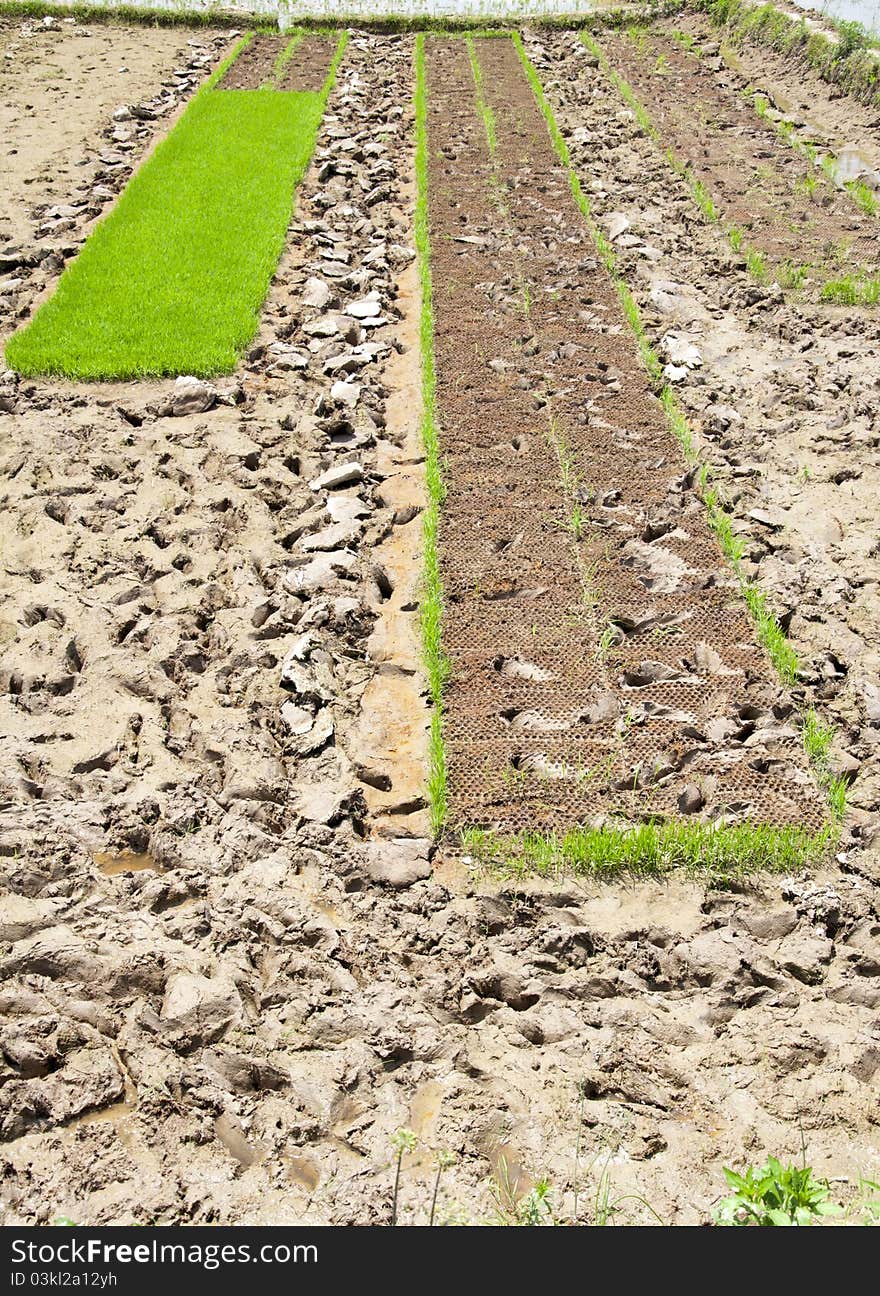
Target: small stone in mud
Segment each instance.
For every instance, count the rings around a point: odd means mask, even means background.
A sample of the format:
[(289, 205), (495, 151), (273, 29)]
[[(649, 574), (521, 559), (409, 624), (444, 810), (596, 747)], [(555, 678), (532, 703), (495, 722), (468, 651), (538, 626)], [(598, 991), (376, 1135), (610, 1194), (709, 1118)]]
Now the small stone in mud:
[(682, 814), (691, 814), (696, 813), (703, 808), (704, 802), (703, 794), (696, 784), (688, 783), (678, 796), (678, 808)]
[(311, 276), (306, 281), (302, 297), (303, 305), (320, 310), (324, 309), (334, 301), (335, 295), (325, 281), (317, 277)]
[(336, 489), (361, 482), (364, 476), (362, 465), (357, 461), (335, 465), (309, 482), (310, 489), (315, 492)]
[(215, 404), (216, 394), (213, 388), (203, 381), (193, 376), (181, 376), (176, 381), (170, 400), (160, 412), (177, 417), (206, 412)]

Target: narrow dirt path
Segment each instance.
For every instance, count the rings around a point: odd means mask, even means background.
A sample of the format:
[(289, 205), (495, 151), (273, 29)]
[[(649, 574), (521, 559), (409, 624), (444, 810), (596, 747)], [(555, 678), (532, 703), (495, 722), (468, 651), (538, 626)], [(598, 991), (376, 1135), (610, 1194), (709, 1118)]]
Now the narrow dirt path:
[(444, 641), (453, 663), (446, 710), (453, 815), (459, 823), (509, 828), (567, 828), (605, 811), (630, 815), (693, 813), (781, 824), (821, 824), (824, 808), (806, 766), (791, 702), (779, 688), (683, 466), (682, 457), (638, 358), (611, 280), (599, 263), (512, 41), (476, 41), (495, 149), (490, 148), (464, 41), (429, 42), (430, 207), (437, 285), (438, 393), (449, 486), (440, 537), (448, 604)]

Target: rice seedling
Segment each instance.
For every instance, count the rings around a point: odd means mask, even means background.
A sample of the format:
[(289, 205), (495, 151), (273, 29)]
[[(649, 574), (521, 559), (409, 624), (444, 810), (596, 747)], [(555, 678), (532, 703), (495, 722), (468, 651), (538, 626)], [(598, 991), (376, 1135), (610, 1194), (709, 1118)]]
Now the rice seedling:
[(674, 870), (698, 874), (705, 880), (723, 884), (758, 870), (783, 872), (821, 861), (834, 839), (834, 830), (829, 824), (815, 833), (800, 827), (778, 828), (761, 824), (714, 825), (701, 822), (658, 820), (633, 825), (625, 822), (578, 826), (563, 834), (520, 833), (506, 836), (475, 828), (461, 831), (461, 847), (479, 865), (511, 876), (533, 873), (551, 877), (567, 872), (601, 879), (625, 873), (660, 877)]
[(281, 92), (271, 88), (229, 92), (217, 87), (228, 61), (196, 95), (173, 130), (131, 180), (114, 208), (91, 234), (78, 257), (63, 273), (55, 292), (6, 346), (7, 364), (25, 375), (49, 374), (78, 379), (114, 379), (186, 373), (204, 376), (230, 372), (257, 331), (263, 301), (282, 250), (296, 189), (309, 162), (326, 100), (347, 40), (342, 35), (323, 90), (318, 93)]
[(449, 672), (449, 664), (442, 646), (443, 593), (438, 551), (439, 512), (446, 492), (441, 458), (436, 400), (436, 377), (430, 241), (428, 223), (428, 163), (427, 110), (424, 37), (420, 32), (416, 39), (415, 56), (416, 170), (417, 192), (414, 224), (421, 296), (420, 315), (420, 343), (422, 411), (421, 432), (425, 453), (425, 467), (428, 501), (423, 524), (425, 558), (421, 606), (421, 623), (424, 657), (432, 708), (429, 742), (429, 766), (427, 792), (434, 832), (439, 834), (446, 820), (448, 800), (447, 772), (442, 723), (443, 691)]

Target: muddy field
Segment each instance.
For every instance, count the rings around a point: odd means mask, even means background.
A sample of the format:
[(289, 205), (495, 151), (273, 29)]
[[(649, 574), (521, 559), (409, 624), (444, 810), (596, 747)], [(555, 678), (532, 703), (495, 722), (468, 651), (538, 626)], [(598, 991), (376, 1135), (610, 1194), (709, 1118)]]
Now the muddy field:
[[(450, 839), (433, 842), (424, 784), (430, 712), (419, 635), (425, 485), (421, 435), (413, 38), (351, 33), (257, 338), (233, 378), (83, 386), (0, 376), (2, 732), (0, 771), (0, 1219), (4, 1223), (388, 1223), (396, 1130), (412, 1128), (419, 1142), (403, 1161), (401, 1222), (426, 1223), (440, 1149), (454, 1154), (439, 1191), (438, 1222), (471, 1224), (515, 1216), (517, 1200), (547, 1177), (558, 1217), (588, 1222), (603, 1175), (623, 1197), (617, 1222), (703, 1223), (725, 1188), (721, 1167), (800, 1153), (846, 1197), (861, 1176), (880, 1179), (880, 592), (879, 313), (821, 303), (810, 289), (757, 283), (574, 32), (522, 34), (582, 183), (746, 545), (746, 560), (801, 657), (800, 678), (787, 690), (776, 684), (705, 520), (693, 478), (663, 422), (611, 284), (574, 204), (512, 43), (476, 41), (481, 90), (462, 39), (425, 41), (438, 396), (449, 483), (442, 534), (450, 654), (450, 789), (467, 813), (509, 790), (474, 774), (486, 752), (551, 760), (566, 730), (534, 730), (549, 715), (606, 758), (621, 693), (637, 690), (652, 771), (697, 692), (706, 732), (645, 790), (622, 753), (618, 794), (679, 799), (696, 758), (705, 815), (718, 811), (733, 758), (796, 819), (821, 814), (820, 794), (789, 720), (808, 706), (836, 730), (831, 763), (851, 784), (837, 855), (817, 870), (717, 890), (680, 876), (662, 882), (504, 879), (479, 872)], [(0, 225), (0, 334), (25, 319), (140, 160), (231, 47), (230, 33), (6, 24), (0, 28), (4, 186)], [(704, 99), (725, 104), (741, 77), (791, 112), (805, 99), (830, 148), (880, 155), (876, 118), (776, 59), (743, 49), (732, 66), (703, 19), (679, 18), (649, 36), (700, 62)], [(590, 489), (579, 502), (604, 541), (587, 559), (599, 592), (587, 617), (580, 598), (584, 565), (559, 467), (563, 443)], [(816, 221), (847, 220), (855, 248), (872, 247), (877, 222), (836, 193)], [(677, 651), (667, 635), (627, 642), (647, 614), (693, 622)], [(738, 211), (755, 179), (737, 152), (722, 195)], [(628, 37), (595, 32), (609, 59), (635, 79)], [(669, 84), (662, 134), (693, 109)], [(594, 651), (613, 616), (624, 629), (608, 665)], [(709, 46), (699, 61), (669, 34), (673, 26)], [(731, 706), (746, 707), (747, 733), (721, 724)], [(304, 85), (310, 73), (301, 45), (287, 71)], [(250, 72), (258, 85), (275, 64), (274, 46)], [(756, 116), (741, 139), (751, 149), (764, 127)], [(523, 678), (525, 664), (558, 678)]]

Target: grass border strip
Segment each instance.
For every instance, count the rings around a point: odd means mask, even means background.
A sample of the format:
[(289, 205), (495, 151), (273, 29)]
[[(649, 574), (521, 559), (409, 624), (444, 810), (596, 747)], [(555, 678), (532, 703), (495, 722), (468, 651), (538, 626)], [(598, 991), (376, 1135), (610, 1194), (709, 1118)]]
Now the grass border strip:
[(688, 8), (707, 15), (716, 26), (725, 28), (734, 43), (750, 42), (772, 48), (786, 55), (798, 55), (829, 84), (836, 85), (859, 100), (880, 105), (880, 44), (860, 23), (837, 19), (826, 13), (823, 18), (837, 34), (836, 41), (809, 23), (806, 15), (798, 18), (783, 12), (771, 3), (757, 4), (744, 0), (689, 0)]
[(462, 830), (461, 845), (476, 864), (500, 870), (505, 875), (539, 874), (546, 877), (566, 871), (604, 881), (622, 874), (660, 878), (676, 870), (710, 885), (724, 886), (755, 872), (790, 872), (821, 861), (836, 837), (836, 826), (830, 822), (817, 833), (795, 826), (781, 828), (747, 822), (736, 825), (715, 825), (698, 822), (652, 820), (635, 826), (625, 822), (577, 827), (564, 834), (521, 833), (505, 835), (479, 829)]
[(443, 590), (439, 564), (438, 541), (440, 509), (446, 493), (440, 447), (436, 402), (436, 375), (431, 257), (428, 217), (428, 170), (427, 97), (424, 34), (419, 32), (416, 39), (414, 56), (416, 79), (415, 93), (416, 141), (415, 166), (417, 189), (414, 225), (421, 299), (419, 327), (422, 401), (421, 435), (425, 453), (425, 472), (428, 500), (423, 522), (424, 552), (423, 586), (420, 612), (424, 659), (432, 708), (429, 742), (429, 763), (427, 789), (433, 832), (439, 836), (446, 821), (448, 806), (447, 772), (443, 728), (443, 691), (449, 672), (449, 664), (442, 647)]
[(631, 10), (611, 9), (580, 14), (530, 14), (526, 11), (505, 18), (491, 13), (440, 17), (409, 15), (370, 16), (366, 13), (340, 11), (326, 17), (299, 15), (294, 0), (279, 3), (277, 18), (244, 10), (234, 13), (220, 9), (162, 9), (126, 4), (116, 6), (82, 3), (56, 4), (43, 0), (0, 0), (0, 17), (40, 19), (48, 16), (115, 25), (126, 24), (165, 27), (251, 28), (258, 31), (287, 30), (286, 18), (293, 18), (291, 25), (309, 32), (334, 32), (345, 26), (376, 33), (434, 33), (449, 35), (475, 30), (475, 24), (490, 23), (506, 35), (524, 23), (534, 28), (554, 30), (575, 30), (587, 27), (619, 26), (633, 18), (654, 18), (678, 13), (685, 8), (686, 0), (645, 0), (642, 6)]
[[(707, 510), (709, 523), (738, 580), (741, 593), (753, 618), (758, 636), (782, 682), (789, 686), (796, 683), (799, 667), (797, 654), (768, 605), (765, 592), (742, 570), (742, 542), (732, 529), (730, 515), (723, 506), (719, 492), (711, 484), (711, 467), (699, 456), (686, 417), (671, 386), (663, 383), (658, 392), (671, 430), (681, 446), (687, 462), (697, 472), (698, 492)], [(617, 291), (627, 319), (636, 335), (640, 355), (650, 376), (662, 375), (661, 363), (647, 336), (638, 307), (629, 288), (617, 270), (616, 255), (611, 244), (593, 220), (589, 203), (572, 163), (568, 147), (561, 133), (537, 72), (526, 51), (521, 36), (516, 32), (513, 37), (527, 77), (543, 114), (558, 158), (567, 171), (572, 192)], [(845, 811), (846, 781), (832, 776), (828, 763), (828, 754), (834, 731), (820, 723), (822, 737), (817, 742), (817, 727), (809, 721), (809, 712), (802, 717), (805, 750), (810, 758), (818, 781), (826, 792), (833, 819), (828, 831), (835, 834)], [(823, 850), (832, 841), (830, 836), (823, 840)]]

